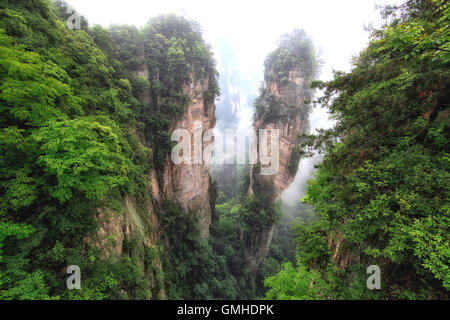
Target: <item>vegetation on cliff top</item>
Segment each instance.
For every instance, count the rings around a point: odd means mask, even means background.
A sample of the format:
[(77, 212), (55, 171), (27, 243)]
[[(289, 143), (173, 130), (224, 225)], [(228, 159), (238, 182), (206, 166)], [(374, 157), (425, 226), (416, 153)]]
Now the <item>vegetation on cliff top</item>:
[[(260, 89), (260, 93), (254, 104), (255, 108), (254, 120), (260, 122), (262, 127), (265, 123), (275, 122), (278, 119), (294, 118), (299, 115), (302, 117), (303, 123), (309, 124), (308, 117), (311, 107), (309, 103), (313, 96), (313, 92), (310, 86), (310, 81), (314, 80), (317, 75), (319, 68), (319, 61), (312, 41), (306, 34), (304, 30), (296, 29), (292, 32), (282, 36), (276, 49), (268, 55), (265, 61), (265, 69), (264, 73), (265, 81), (265, 85)], [(280, 92), (274, 92), (272, 88), (267, 87), (274, 83)], [(303, 79), (301, 84), (295, 83), (293, 77), (297, 77)], [(294, 104), (291, 100), (296, 101), (301, 99), (301, 103)]]
[[(311, 138), (309, 145), (324, 151), (325, 156), (314, 179), (310, 181), (305, 202), (313, 205), (320, 221), (299, 230), (299, 240), (308, 236), (309, 241), (299, 241), (297, 270), (288, 264), (276, 277), (267, 279), (266, 283), (270, 288), (267, 298), (387, 298), (429, 299), (446, 297), (450, 284), (449, 202), (450, 196), (449, 153), (450, 49), (449, 38), (450, 7), (447, 1), (411, 0), (399, 7), (386, 9), (384, 14), (393, 21), (380, 30), (373, 30), (370, 45), (354, 60), (354, 69), (348, 73), (336, 73), (333, 81), (315, 84), (326, 91), (319, 103), (328, 106), (337, 123), (332, 130), (324, 130), (317, 136)], [(368, 265), (377, 265), (382, 269), (381, 290), (367, 291), (365, 271)], [(332, 260), (330, 240), (345, 239), (336, 256)], [(351, 258), (338, 269), (334, 262), (345, 254)]]
[[(218, 92), (216, 72), (210, 50), (203, 41), (198, 25), (177, 16), (163, 16), (155, 18), (141, 30), (126, 26), (117, 26), (107, 29), (97, 26), (89, 27), (85, 19), (81, 19), (81, 30), (71, 30), (66, 26), (67, 4), (61, 1), (32, 0), (20, 1), (0, 0), (0, 276), (0, 299), (134, 299), (157, 298), (163, 277), (152, 262), (160, 253), (134, 237), (124, 240), (122, 256), (118, 256), (112, 251), (106, 254), (92, 241), (99, 227), (98, 212), (117, 214), (124, 213), (124, 196), (131, 197), (136, 201), (147, 233), (151, 227), (144, 213), (150, 198), (147, 185), (149, 168), (158, 165), (170, 146), (168, 128), (171, 121), (184, 110), (190, 99), (182, 91), (183, 85), (191, 80), (190, 70), (196, 69), (198, 75), (210, 81), (204, 97), (210, 102)], [(81, 290), (67, 291), (64, 269), (71, 264), (79, 265), (83, 271), (83, 286)], [(146, 104), (138, 99), (143, 89), (150, 86), (153, 94), (151, 102)], [(144, 65), (149, 67), (152, 79), (137, 77), (132, 73)]]

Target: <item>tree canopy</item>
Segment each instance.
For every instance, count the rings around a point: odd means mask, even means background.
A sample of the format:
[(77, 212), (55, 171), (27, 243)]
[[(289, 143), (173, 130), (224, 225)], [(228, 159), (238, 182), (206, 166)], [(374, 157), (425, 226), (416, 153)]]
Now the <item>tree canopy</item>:
[[(450, 7), (446, 1), (412, 0), (398, 7), (388, 7), (383, 12), (392, 22), (379, 30), (373, 30), (370, 44), (354, 61), (354, 68), (348, 73), (337, 72), (330, 82), (316, 82), (315, 86), (326, 90), (318, 103), (328, 107), (337, 125), (331, 130), (322, 130), (318, 136), (311, 136), (307, 146), (318, 149), (325, 154), (314, 179), (310, 181), (305, 201), (313, 206), (319, 217), (323, 251), (339, 250), (333, 259), (326, 255), (318, 260), (305, 259), (305, 252), (318, 249), (314, 246), (301, 248), (301, 261), (312, 273), (319, 271), (332, 285), (342, 281), (364, 289), (363, 277), (349, 277), (347, 272), (337, 280), (326, 274), (341, 256), (351, 255), (350, 262), (340, 266), (342, 270), (351, 270), (361, 266), (359, 275), (363, 275), (366, 266), (378, 264), (383, 272), (382, 289), (378, 294), (378, 298), (420, 298), (443, 297), (450, 284), (449, 207), (450, 192), (449, 159), (449, 102), (450, 68), (449, 31)], [(334, 290), (349, 298), (367, 297), (367, 290), (350, 292), (339, 286)], [(344, 240), (339, 248), (327, 244)], [(267, 283), (273, 288), (274, 279)], [(342, 271), (333, 271), (334, 276)]]

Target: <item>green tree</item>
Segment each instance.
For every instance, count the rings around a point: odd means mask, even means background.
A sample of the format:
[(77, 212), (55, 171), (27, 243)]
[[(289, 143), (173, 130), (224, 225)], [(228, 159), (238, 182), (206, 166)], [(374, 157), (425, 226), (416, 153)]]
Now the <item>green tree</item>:
[[(441, 297), (446, 295), (444, 288), (449, 288), (449, 204), (450, 194), (448, 122), (450, 73), (449, 31), (450, 7), (446, 1), (411, 0), (400, 6), (386, 8), (384, 14), (392, 18), (392, 22), (380, 30), (373, 30), (371, 43), (354, 62), (354, 69), (348, 73), (336, 73), (334, 80), (326, 83), (317, 82), (315, 86), (325, 89), (325, 94), (318, 102), (328, 106), (337, 123), (333, 129), (324, 131), (310, 140), (309, 145), (321, 149), (326, 154), (314, 180), (310, 181), (305, 201), (314, 207), (330, 239), (341, 233), (344, 241), (338, 255), (350, 254), (364, 265), (377, 264), (384, 270), (385, 284), (383, 293), (390, 297)], [(341, 267), (349, 270), (351, 262)], [(339, 290), (345, 291), (344, 282)]]

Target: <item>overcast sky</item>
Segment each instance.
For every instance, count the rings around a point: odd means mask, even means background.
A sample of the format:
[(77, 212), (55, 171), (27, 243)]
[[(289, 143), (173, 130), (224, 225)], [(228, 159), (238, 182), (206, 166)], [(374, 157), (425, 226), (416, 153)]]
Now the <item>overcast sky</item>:
[[(143, 26), (150, 17), (163, 13), (173, 12), (198, 21), (203, 28), (205, 40), (215, 48), (219, 39), (229, 39), (238, 57), (238, 68), (244, 72), (262, 72), (262, 64), (267, 54), (274, 49), (280, 36), (297, 28), (303, 28), (313, 39), (320, 52), (324, 65), (321, 78), (325, 80), (331, 78), (331, 69), (346, 70), (350, 68), (350, 59), (364, 47), (368, 40), (368, 33), (363, 28), (369, 24), (380, 25), (381, 19), (375, 5), (402, 2), (401, 0), (283, 0), (272, 1), (260, 0), (254, 1), (244, 0), (125, 0), (67, 0), (76, 10), (86, 16), (91, 24), (100, 24), (106, 27), (113, 23)], [(215, 52), (216, 58), (220, 59), (219, 53)]]

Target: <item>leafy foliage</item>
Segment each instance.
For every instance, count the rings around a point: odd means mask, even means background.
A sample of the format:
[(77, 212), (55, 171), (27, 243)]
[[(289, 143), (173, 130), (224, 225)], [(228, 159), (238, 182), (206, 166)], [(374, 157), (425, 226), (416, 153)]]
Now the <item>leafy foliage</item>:
[[(348, 73), (336, 73), (334, 80), (327, 83), (316, 82), (316, 86), (325, 89), (325, 95), (318, 101), (330, 108), (332, 116), (338, 121), (334, 129), (322, 131), (318, 136), (312, 136), (308, 146), (321, 149), (326, 154), (315, 178), (310, 183), (305, 201), (314, 206), (320, 220), (320, 232), (313, 235), (307, 248), (299, 248), (300, 259), (309, 267), (326, 273), (330, 269), (335, 278), (330, 280), (342, 297), (361, 297), (361, 292), (355, 295), (346, 289), (350, 279), (343, 276), (354, 269), (361, 278), (365, 268), (357, 268), (357, 259), (363, 265), (378, 264), (383, 271), (383, 289), (375, 297), (402, 298), (445, 297), (449, 282), (449, 182), (448, 142), (449, 74), (448, 26), (450, 16), (449, 5), (444, 1), (408, 1), (398, 8), (388, 7), (384, 12), (393, 21), (381, 30), (373, 30), (371, 43), (355, 61), (354, 69)], [(352, 262), (342, 265), (342, 272), (329, 265), (324, 244), (340, 232), (345, 243), (333, 260), (347, 254), (355, 258)]]
[[(209, 86), (204, 90), (210, 104), (217, 93), (217, 75), (209, 48), (203, 42), (200, 31), (194, 23), (174, 16), (156, 18), (143, 30), (125, 26), (116, 26), (106, 30), (99, 26), (90, 27), (83, 17), (80, 30), (69, 30), (66, 26), (68, 4), (63, 1), (30, 0), (21, 2), (2, 0), (0, 4), (0, 168), (0, 298), (5, 299), (138, 299), (157, 298), (165, 277), (154, 262), (161, 253), (137, 239), (143, 250), (137, 250), (135, 245), (123, 244), (123, 256), (118, 256), (113, 252), (104, 253), (88, 240), (98, 237), (100, 212), (114, 215), (123, 212), (124, 197), (136, 199), (138, 215), (148, 208), (148, 170), (164, 158), (170, 148), (169, 133), (170, 124), (190, 102), (189, 97), (183, 93), (184, 85), (190, 81), (192, 68), (196, 67), (202, 77), (209, 79)], [(66, 291), (64, 269), (68, 264), (77, 264), (83, 269), (83, 290)], [(154, 78), (136, 76), (136, 71), (146, 67), (161, 76)], [(149, 228), (144, 215), (145, 228)]]
[(318, 62), (314, 50), (314, 46), (311, 39), (307, 35), (304, 30), (296, 29), (294, 31), (283, 36), (279, 41), (277, 49), (267, 56), (265, 63), (265, 75), (267, 79), (279, 81), (282, 86), (288, 83), (289, 72), (299, 69), (304, 73), (306, 79), (310, 79), (314, 77), (318, 68)]
[(41, 153), (37, 163), (43, 167), (46, 174), (56, 176), (58, 183), (54, 188), (50, 187), (50, 195), (63, 202), (71, 198), (73, 190), (84, 192), (89, 199), (102, 199), (110, 189), (123, 185), (127, 182), (128, 167), (132, 164), (130, 160), (125, 158), (121, 151), (119, 137), (124, 142), (120, 132), (100, 123), (98, 120), (108, 121), (108, 119), (97, 119), (87, 118), (85, 119), (76, 119), (53, 123), (40, 129), (33, 137), (35, 141), (42, 145), (40, 149)]
[(264, 281), (265, 285), (270, 287), (270, 289), (266, 294), (266, 299), (272, 300), (276, 299), (281, 300), (314, 300), (318, 298), (318, 291), (320, 287), (324, 285), (319, 273), (315, 271), (310, 271), (306, 270), (305, 266), (301, 264), (295, 269), (290, 262), (283, 264), (281, 271), (275, 276), (269, 277)]

